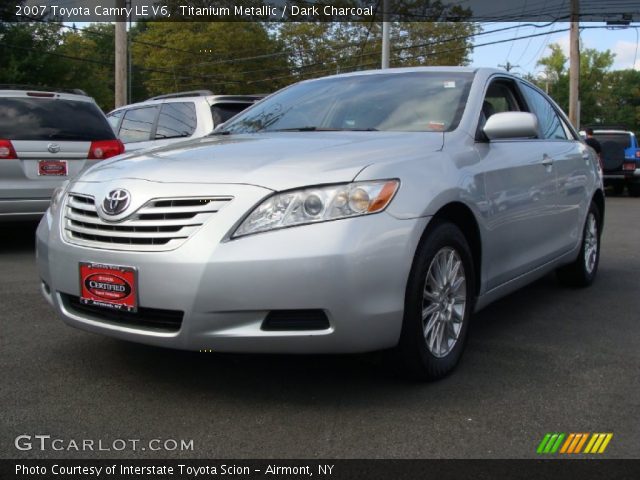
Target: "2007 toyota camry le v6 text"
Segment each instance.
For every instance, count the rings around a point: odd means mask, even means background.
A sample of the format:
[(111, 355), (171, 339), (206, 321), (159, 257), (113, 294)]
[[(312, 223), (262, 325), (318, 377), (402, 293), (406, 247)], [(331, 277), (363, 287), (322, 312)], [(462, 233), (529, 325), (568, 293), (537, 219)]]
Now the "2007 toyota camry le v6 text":
[(560, 109), (538, 88), (501, 70), (428, 67), (351, 73), (301, 82), (271, 95), (201, 139), (120, 156), (100, 162), (57, 191), (37, 231), (38, 262), (44, 295), (68, 325), (122, 339), (179, 349), (227, 352), (321, 353), (362, 352), (394, 348), (406, 371), (416, 377), (435, 380), (452, 370), (463, 352), (471, 315), (494, 300), (555, 269), (561, 281), (581, 287), (591, 284), (597, 271), (605, 206), (601, 174), (595, 154), (585, 145)]

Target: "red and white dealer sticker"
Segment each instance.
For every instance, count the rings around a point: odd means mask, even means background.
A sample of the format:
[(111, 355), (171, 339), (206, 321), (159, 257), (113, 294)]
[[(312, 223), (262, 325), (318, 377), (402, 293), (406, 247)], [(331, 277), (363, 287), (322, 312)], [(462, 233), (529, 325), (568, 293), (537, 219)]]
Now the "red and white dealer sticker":
[(118, 266), (83, 262), (80, 266), (80, 285), (81, 289), (80, 302), (84, 304), (102, 307), (129, 312), (137, 312), (137, 271), (131, 267)]
[(67, 176), (68, 172), (67, 166), (67, 162), (64, 160), (40, 160), (38, 163), (38, 176)]

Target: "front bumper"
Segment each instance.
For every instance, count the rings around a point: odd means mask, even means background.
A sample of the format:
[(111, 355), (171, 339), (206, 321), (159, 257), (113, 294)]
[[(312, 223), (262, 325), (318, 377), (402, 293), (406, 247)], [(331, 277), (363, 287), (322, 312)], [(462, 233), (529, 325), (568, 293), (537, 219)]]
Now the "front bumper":
[[(66, 323), (85, 330), (126, 340), (167, 347), (190, 350), (210, 349), (223, 352), (314, 353), (364, 352), (392, 347), (397, 344), (401, 328), (406, 284), (417, 244), (429, 218), (399, 220), (386, 213), (279, 230), (226, 241), (227, 234), (237, 221), (264, 192), (252, 191), (253, 200), (233, 202), (176, 250), (161, 252), (112, 251), (68, 244), (61, 238), (59, 222), (50, 215), (43, 217), (37, 232), (38, 265), (43, 284), (43, 293)], [(115, 321), (76, 309), (67, 299), (80, 295), (79, 262), (92, 262), (135, 267), (138, 272), (139, 307), (184, 312), (179, 330), (169, 332)], [(264, 331), (261, 327), (270, 310), (323, 310), (330, 326), (321, 330)]]

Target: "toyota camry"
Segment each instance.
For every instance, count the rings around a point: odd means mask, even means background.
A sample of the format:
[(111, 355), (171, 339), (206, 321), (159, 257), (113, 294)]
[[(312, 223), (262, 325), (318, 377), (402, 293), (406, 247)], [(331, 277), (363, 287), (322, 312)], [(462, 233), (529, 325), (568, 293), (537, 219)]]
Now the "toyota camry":
[(438, 379), (452, 370), (462, 355), (472, 314), (495, 300), (552, 271), (567, 285), (591, 285), (597, 272), (605, 207), (599, 163), (560, 109), (544, 92), (522, 79), (494, 69), (432, 67), (358, 72), (300, 82), (268, 97), (201, 139), (124, 155), (102, 161), (57, 190), (36, 234), (42, 293), (66, 323), (85, 330), (135, 342), (180, 349), (227, 352), (328, 353), (392, 350), (407, 372), (422, 379)]

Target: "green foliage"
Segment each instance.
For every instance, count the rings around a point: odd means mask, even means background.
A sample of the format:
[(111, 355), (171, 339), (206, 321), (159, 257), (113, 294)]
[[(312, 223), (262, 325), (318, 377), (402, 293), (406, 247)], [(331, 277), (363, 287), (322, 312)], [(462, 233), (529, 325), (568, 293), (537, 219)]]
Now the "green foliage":
[[(381, 22), (314, 22), (280, 24), (253, 22), (143, 22), (134, 24), (129, 32), (132, 60), (131, 101), (140, 101), (153, 95), (183, 90), (209, 89), (217, 93), (231, 94), (271, 92), (302, 79), (337, 73), (379, 67), (381, 52)], [(112, 109), (114, 101), (114, 25), (105, 23), (96, 24), (80, 29), (67, 24), (38, 22), (34, 23), (0, 23), (0, 53), (3, 59), (3, 67), (0, 71), (0, 82), (34, 84), (68, 88), (81, 88), (91, 95), (106, 112)], [(411, 23), (392, 23), (391, 67), (422, 65), (465, 65), (473, 48), (470, 35), (479, 29), (475, 24), (462, 22), (452, 23), (415, 22)]]
[[(208, 89), (220, 94), (256, 93), (251, 81), (267, 72), (287, 71), (286, 55), (282, 55), (279, 42), (275, 40), (262, 24), (255, 22), (210, 22), (206, 23), (192, 22), (158, 22), (147, 24), (145, 30), (137, 35), (133, 47), (133, 62), (146, 70), (147, 76), (144, 82), (150, 95), (183, 90)], [(269, 87), (277, 88), (283, 83), (275, 83)], [(153, 45), (164, 45), (168, 48), (158, 48)]]
[(50, 54), (55, 53), (62, 38), (59, 26), (55, 24), (2, 23), (0, 27), (0, 55), (2, 59), (2, 68), (0, 68), (0, 83), (49, 85), (57, 87), (61, 85), (59, 78), (65, 67), (61, 59)]
[[(615, 55), (608, 50), (602, 51), (587, 48), (581, 51), (580, 60), (580, 119), (582, 125), (595, 124), (622, 124), (635, 131), (640, 130), (640, 72), (632, 70), (610, 71)], [(533, 81), (546, 90), (564, 110), (568, 112), (569, 94), (569, 70), (567, 66), (568, 60), (558, 44), (551, 44), (550, 54), (539, 61), (537, 65), (545, 67), (543, 75)]]
[[(286, 23), (279, 28), (279, 38), (288, 52), (289, 66), (292, 71), (288, 83), (298, 80), (348, 71), (376, 68), (380, 66), (382, 28), (379, 22), (343, 22), (339, 23), (313, 22)], [(392, 22), (391, 27), (391, 44), (390, 67), (437, 65), (464, 65), (468, 63), (472, 47), (470, 35), (480, 30), (476, 24), (464, 22), (449, 23), (421, 22)]]

